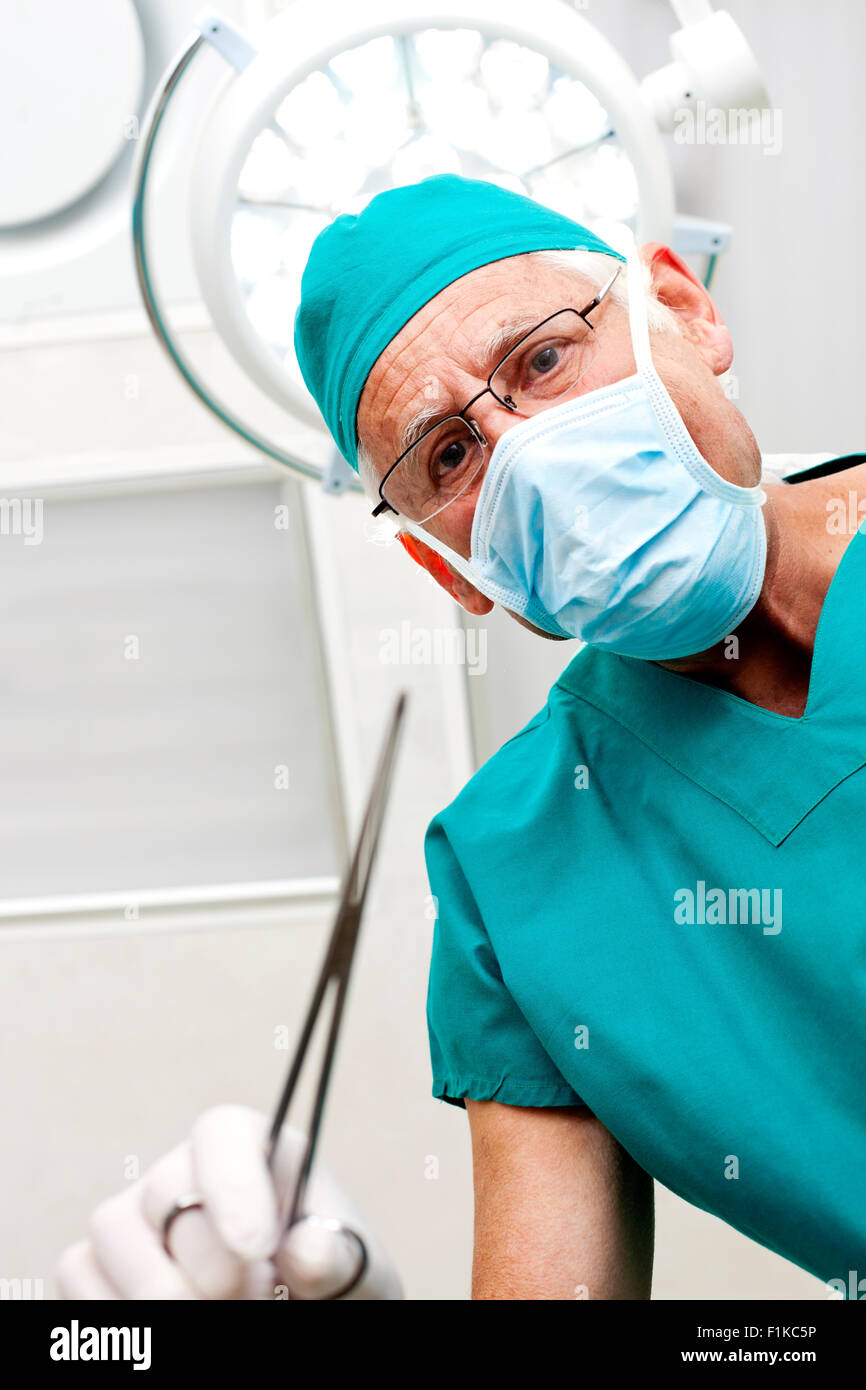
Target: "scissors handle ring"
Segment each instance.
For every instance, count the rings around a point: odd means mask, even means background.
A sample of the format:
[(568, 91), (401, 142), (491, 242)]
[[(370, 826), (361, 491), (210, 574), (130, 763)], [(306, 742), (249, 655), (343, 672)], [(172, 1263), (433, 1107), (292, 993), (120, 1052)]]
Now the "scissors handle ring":
[[(298, 1218), (294, 1225), (304, 1222), (311, 1222), (332, 1231), (338, 1232), (350, 1238), (357, 1248), (358, 1256), (357, 1268), (351, 1277), (339, 1288), (319, 1301), (334, 1301), (342, 1298), (350, 1292), (358, 1285), (368, 1269), (369, 1259), (366, 1244), (357, 1232), (338, 1218), (321, 1216), (311, 1213)], [(293, 1302), (297, 1296), (292, 1295)]]
[(172, 1255), (169, 1244), (169, 1238), (171, 1229), (175, 1220), (184, 1211), (203, 1208), (203, 1202), (198, 1194), (188, 1193), (180, 1196), (175, 1202), (165, 1217), (162, 1224), (162, 1239), (163, 1247), (168, 1255)]
[[(332, 1231), (336, 1231), (350, 1238), (355, 1244), (358, 1254), (357, 1268), (349, 1279), (335, 1291), (325, 1297), (322, 1301), (335, 1301), (342, 1298), (356, 1287), (367, 1271), (369, 1260), (366, 1244), (355, 1230), (337, 1218), (331, 1217), (321, 1217), (314, 1214), (299, 1217), (298, 1224), (302, 1221), (310, 1221)], [(169, 1241), (171, 1229), (176, 1219), (185, 1211), (204, 1208), (199, 1194), (189, 1193), (179, 1196), (165, 1217), (162, 1224), (162, 1242), (167, 1255), (172, 1256)]]

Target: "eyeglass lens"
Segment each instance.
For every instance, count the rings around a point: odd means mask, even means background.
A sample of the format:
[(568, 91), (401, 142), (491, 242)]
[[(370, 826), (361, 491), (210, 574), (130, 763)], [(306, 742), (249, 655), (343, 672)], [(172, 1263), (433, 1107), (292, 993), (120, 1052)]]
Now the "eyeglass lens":
[[(543, 324), (509, 353), (490, 378), (489, 386), (496, 397), (522, 415), (534, 415), (573, 388), (587, 371), (598, 351), (598, 338), (591, 326), (573, 310), (564, 310)], [(383, 489), (385, 500), (401, 514), (419, 522), (429, 519), (458, 498), (469, 486), (484, 464), (487, 451), (463, 419), (452, 415), (429, 432), (400, 461)]]

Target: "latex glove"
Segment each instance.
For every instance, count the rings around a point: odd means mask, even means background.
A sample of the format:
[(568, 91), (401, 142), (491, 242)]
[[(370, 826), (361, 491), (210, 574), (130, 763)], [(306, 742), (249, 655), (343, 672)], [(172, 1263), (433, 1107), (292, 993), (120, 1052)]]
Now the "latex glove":
[[(143, 1177), (97, 1207), (90, 1218), (88, 1238), (68, 1248), (57, 1263), (56, 1278), (61, 1299), (271, 1299), (286, 1298), (325, 1299), (347, 1283), (357, 1267), (357, 1246), (350, 1238), (306, 1220), (280, 1239), (278, 1207), (293, 1189), (304, 1153), (305, 1135), (286, 1125), (281, 1134), (273, 1177), (263, 1156), (270, 1122), (267, 1116), (243, 1106), (221, 1106), (205, 1112), (194, 1125), (190, 1139), (159, 1159)], [(345, 1296), (347, 1300), (387, 1300), (403, 1298), (399, 1279), (383, 1247), (331, 1175), (315, 1164), (306, 1190), (305, 1209), (321, 1217), (338, 1217), (358, 1233), (366, 1245), (369, 1263), (361, 1281)], [(183, 1211), (171, 1226), (169, 1257), (162, 1245), (163, 1220), (179, 1197), (198, 1193), (205, 1209)]]

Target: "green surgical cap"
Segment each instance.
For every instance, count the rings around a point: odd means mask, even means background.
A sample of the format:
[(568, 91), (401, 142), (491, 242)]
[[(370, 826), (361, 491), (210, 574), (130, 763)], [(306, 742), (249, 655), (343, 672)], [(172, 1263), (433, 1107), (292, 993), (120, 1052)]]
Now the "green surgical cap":
[(585, 249), (624, 258), (585, 227), (527, 197), (488, 182), (445, 173), (377, 194), (358, 215), (342, 214), (319, 234), (311, 249), (302, 279), (301, 298), (294, 322), (294, 345), (302, 374), (342, 455), (357, 472), (356, 412), (365, 381), (380, 353), (419, 309), (455, 280), (479, 267), (512, 255), (547, 249)]

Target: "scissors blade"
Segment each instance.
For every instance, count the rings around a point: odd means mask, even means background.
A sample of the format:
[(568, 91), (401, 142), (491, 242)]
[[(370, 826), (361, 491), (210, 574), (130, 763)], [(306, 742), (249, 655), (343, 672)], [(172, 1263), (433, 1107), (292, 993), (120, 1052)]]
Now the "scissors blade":
[(299, 1176), (282, 1230), (292, 1225), (299, 1215), (314, 1155), (352, 965), (365, 901), (389, 793), (397, 746), (406, 704), (406, 694), (403, 690), (397, 698), (381, 750), (353, 855), (344, 879), (340, 903), (323, 963), (313, 993), (286, 1082), (275, 1110), (266, 1149), (268, 1165), (272, 1170), (278, 1140), (328, 987), (333, 984), (337, 993), (319, 1075), (307, 1142)]

